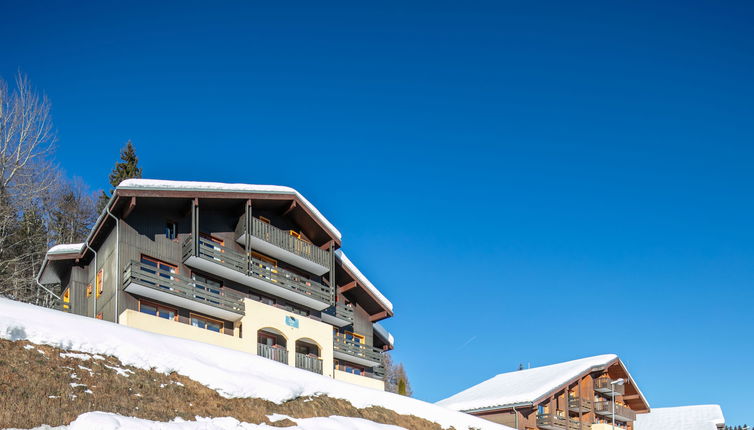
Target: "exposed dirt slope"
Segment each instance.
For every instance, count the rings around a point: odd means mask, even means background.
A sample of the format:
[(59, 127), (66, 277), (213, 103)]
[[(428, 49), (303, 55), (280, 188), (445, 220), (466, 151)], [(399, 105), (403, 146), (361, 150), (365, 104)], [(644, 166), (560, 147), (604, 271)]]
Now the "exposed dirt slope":
[(395, 425), (414, 430), (440, 430), (440, 425), (414, 416), (401, 415), (382, 407), (355, 408), (347, 401), (324, 396), (294, 399), (280, 405), (260, 399), (225, 399), (213, 390), (190, 379), (174, 373), (170, 375), (123, 365), (114, 357), (93, 356), (20, 341), (0, 340), (0, 427), (32, 428), (43, 424), (54, 425), (68, 424), (84, 412), (101, 411), (158, 421), (168, 421), (178, 417), (190, 420), (197, 416), (208, 417), (233, 417), (243, 422), (264, 423), (282, 427), (294, 425), (289, 419), (270, 424), (266, 416), (276, 412), (297, 418), (322, 417), (335, 415), (364, 418), (376, 422)]

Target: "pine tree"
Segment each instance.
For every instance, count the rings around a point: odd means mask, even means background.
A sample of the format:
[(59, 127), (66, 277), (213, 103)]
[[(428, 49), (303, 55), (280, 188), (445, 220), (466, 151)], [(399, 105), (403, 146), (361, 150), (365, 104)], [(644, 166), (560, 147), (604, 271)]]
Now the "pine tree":
[(121, 151), (120, 158), (121, 161), (117, 162), (109, 177), (109, 183), (113, 188), (109, 194), (103, 190), (97, 205), (97, 212), (100, 213), (109, 200), (113, 191), (121, 182), (127, 179), (138, 178), (142, 178), (142, 170), (138, 165), (138, 158), (136, 154), (134, 146), (130, 139)]

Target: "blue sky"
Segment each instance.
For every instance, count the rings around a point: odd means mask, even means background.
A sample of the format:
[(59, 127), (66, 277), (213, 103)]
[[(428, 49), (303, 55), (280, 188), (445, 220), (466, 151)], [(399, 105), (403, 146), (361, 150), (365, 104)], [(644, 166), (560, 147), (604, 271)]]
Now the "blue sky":
[(146, 177), (280, 184), (297, 187), (344, 233), (344, 245), (351, 258), (395, 304), (396, 316), (384, 323), (397, 337), (396, 358), (406, 364), (417, 397), (433, 402), (522, 363), (534, 366), (610, 352), (622, 357), (653, 407), (719, 402), (731, 424), (753, 423), (754, 327), (754, 168), (754, 4), (747, 2), (551, 2), (441, 2), (315, 3), (226, 2), (222, 5), (196, 2), (105, 2), (94, 4), (4, 2), (0, 9), (0, 75), (8, 79), (20, 68), (51, 98), (59, 137), (57, 159), (70, 176), (80, 176), (94, 189), (101, 189), (124, 141), (133, 139)]

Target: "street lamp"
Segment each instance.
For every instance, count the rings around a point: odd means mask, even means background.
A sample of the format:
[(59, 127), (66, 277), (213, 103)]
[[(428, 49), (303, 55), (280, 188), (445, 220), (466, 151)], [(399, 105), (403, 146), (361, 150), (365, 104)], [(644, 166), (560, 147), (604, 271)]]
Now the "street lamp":
[(622, 385), (626, 382), (624, 378), (620, 378), (618, 379), (610, 382), (611, 386), (612, 402), (612, 430), (615, 430), (615, 386), (618, 385)]

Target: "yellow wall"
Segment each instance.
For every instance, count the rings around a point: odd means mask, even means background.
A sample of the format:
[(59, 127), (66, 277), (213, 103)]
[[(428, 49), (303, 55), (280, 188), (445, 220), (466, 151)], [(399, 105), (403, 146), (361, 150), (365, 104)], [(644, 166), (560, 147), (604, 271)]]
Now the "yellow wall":
[[(256, 355), (257, 351), (257, 331), (261, 329), (272, 329), (286, 338), (289, 365), (295, 366), (295, 345), (297, 340), (304, 340), (318, 345), (320, 349), (320, 357), (323, 361), (323, 375), (360, 386), (381, 390), (384, 390), (384, 382), (370, 377), (355, 375), (334, 369), (333, 344), (333, 326), (310, 318), (300, 316), (272, 306), (245, 298), (245, 316), (235, 324), (233, 335), (221, 334), (182, 323), (146, 314), (133, 310), (126, 310), (119, 316), (119, 324), (147, 331), (211, 344)], [(298, 322), (298, 328), (286, 324), (286, 317), (293, 318)]]
[(365, 387), (379, 390), (384, 391), (384, 382), (367, 376), (356, 375), (338, 370), (334, 370), (334, 379)]
[[(291, 313), (284, 310), (245, 298), (245, 316), (240, 320), (244, 337), (253, 337), (253, 353), (256, 354), (257, 330), (271, 328), (280, 333), (286, 338), (289, 364), (295, 366), (295, 345), (297, 340), (304, 339), (311, 343), (315, 343), (320, 349), (320, 357), (323, 361), (323, 372), (325, 376), (333, 377), (333, 326), (325, 323)], [(299, 323), (297, 328), (286, 324), (286, 317), (294, 318)]]

